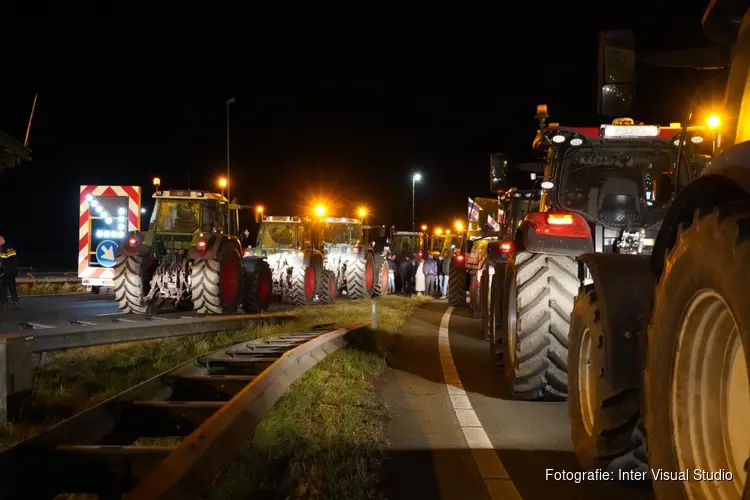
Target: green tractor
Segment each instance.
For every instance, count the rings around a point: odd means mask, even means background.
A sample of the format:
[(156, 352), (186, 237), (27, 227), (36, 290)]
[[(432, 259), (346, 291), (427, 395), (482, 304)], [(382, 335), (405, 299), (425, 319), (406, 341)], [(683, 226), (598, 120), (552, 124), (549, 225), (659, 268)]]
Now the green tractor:
[(279, 298), (281, 302), (292, 304), (296, 306), (312, 304), (317, 299), (318, 303), (327, 304), (334, 303), (336, 294), (336, 276), (334, 272), (324, 269), (322, 253), (317, 249), (317, 241), (313, 233), (310, 220), (294, 216), (263, 216), (260, 223), (256, 247), (245, 250), (245, 256), (254, 256), (263, 258), (269, 265), (273, 276), (273, 294)]
[(245, 313), (259, 313), (269, 308), (272, 292), (272, 275), (268, 264), (261, 257), (250, 255), (243, 256), (239, 234), (238, 211), (241, 206), (229, 203), (223, 195), (204, 191), (186, 190), (161, 190), (155, 179), (157, 190), (153, 196), (155, 204), (148, 231), (129, 233), (118, 247), (115, 271), (115, 297), (120, 310), (136, 314), (159, 313), (164, 305), (171, 303), (179, 310), (194, 310), (198, 313), (214, 315), (237, 312), (240, 305)]

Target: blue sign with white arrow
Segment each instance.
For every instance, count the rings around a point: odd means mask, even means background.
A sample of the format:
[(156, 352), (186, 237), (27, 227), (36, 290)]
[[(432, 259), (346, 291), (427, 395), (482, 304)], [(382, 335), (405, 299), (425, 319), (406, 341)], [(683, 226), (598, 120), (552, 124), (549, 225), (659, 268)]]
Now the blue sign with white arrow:
[(96, 258), (100, 265), (108, 268), (113, 267), (116, 263), (116, 252), (118, 247), (117, 243), (111, 240), (104, 240), (96, 247)]

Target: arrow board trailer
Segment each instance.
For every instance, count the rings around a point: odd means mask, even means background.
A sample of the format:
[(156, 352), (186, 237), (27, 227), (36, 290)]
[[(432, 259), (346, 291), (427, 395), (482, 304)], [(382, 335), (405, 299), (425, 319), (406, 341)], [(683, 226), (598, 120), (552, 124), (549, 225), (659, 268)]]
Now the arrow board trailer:
[(80, 185), (78, 276), (86, 288), (97, 293), (101, 287), (114, 287), (114, 268), (117, 249), (130, 232), (140, 230), (141, 198), (141, 186)]

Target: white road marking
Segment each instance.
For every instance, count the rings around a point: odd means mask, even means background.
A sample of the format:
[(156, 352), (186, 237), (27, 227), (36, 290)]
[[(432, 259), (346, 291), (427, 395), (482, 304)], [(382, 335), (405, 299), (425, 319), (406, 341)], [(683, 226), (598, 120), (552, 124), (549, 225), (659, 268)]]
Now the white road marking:
[(522, 499), (502, 463), (475, 412), (464, 389), (451, 353), (449, 335), (449, 324), (451, 315), (454, 308), (450, 306), (442, 317), (439, 329), (439, 353), (447, 389), (454, 411), (467, 443), (490, 496), (494, 500), (505, 500)]
[(97, 314), (94, 316), (100, 317), (113, 316), (118, 315), (129, 314), (126, 312), (114, 312), (112, 313), (105, 313)]
[(112, 321), (122, 322), (135, 323), (138, 321), (134, 320), (121, 318), (119, 319), (114, 320)]
[(82, 325), (95, 326), (97, 325), (97, 323), (86, 321), (79, 320), (75, 320), (75, 323), (82, 324)]

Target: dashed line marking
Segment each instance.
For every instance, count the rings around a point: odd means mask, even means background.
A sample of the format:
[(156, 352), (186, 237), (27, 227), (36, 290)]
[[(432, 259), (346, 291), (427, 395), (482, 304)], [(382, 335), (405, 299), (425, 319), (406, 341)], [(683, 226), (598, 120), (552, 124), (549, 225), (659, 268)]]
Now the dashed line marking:
[(450, 306), (441, 318), (438, 337), (440, 358), (447, 389), (454, 411), (465, 438), (467, 445), (471, 449), (473, 457), (490, 497), (494, 500), (506, 500), (521, 499), (520, 495), (497, 454), (489, 438), (477, 416), (465, 391), (451, 353), (449, 337), (449, 325), (452, 312), (454, 308)]
[(106, 313), (96, 314), (95, 316), (99, 317), (114, 316), (118, 315), (129, 314), (126, 312), (113, 312), (111, 313)]
[(54, 326), (50, 325), (41, 324), (39, 323), (38, 323), (29, 322), (25, 323), (33, 327), (33, 329), (48, 329), (55, 328)]

